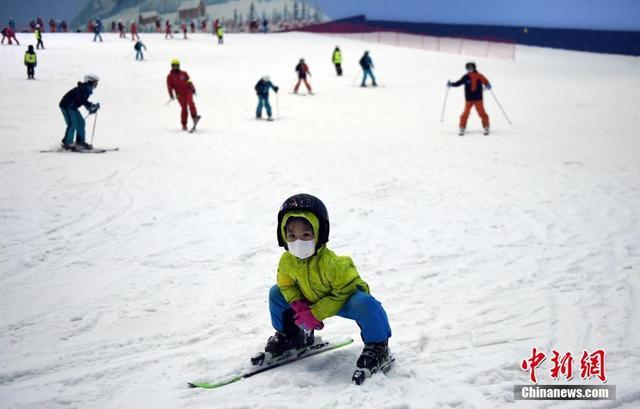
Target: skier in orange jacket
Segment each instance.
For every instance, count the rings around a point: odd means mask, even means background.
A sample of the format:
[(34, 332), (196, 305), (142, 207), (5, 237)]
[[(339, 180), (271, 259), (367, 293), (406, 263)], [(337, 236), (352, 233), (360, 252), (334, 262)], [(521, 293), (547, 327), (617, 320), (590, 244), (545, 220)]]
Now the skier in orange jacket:
[(457, 87), (464, 84), (465, 88), (465, 109), (460, 117), (459, 128), (459, 135), (464, 135), (466, 128), (468, 118), (472, 107), (475, 107), (482, 121), (482, 125), (484, 129), (484, 134), (488, 135), (490, 126), (489, 117), (484, 109), (483, 100), (483, 84), (487, 89), (491, 89), (491, 85), (488, 79), (483, 75), (477, 71), (475, 62), (468, 62), (465, 66), (467, 73), (459, 80), (455, 82), (447, 81), (447, 87)]

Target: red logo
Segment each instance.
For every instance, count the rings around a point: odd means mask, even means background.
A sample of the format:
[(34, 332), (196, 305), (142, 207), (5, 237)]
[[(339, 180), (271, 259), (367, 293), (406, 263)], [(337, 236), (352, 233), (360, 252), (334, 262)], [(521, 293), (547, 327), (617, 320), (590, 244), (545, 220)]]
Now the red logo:
[[(604, 350), (598, 349), (590, 354), (584, 349), (580, 361), (580, 376), (584, 381), (596, 376), (604, 384), (607, 380), (605, 369), (605, 359), (606, 355)], [(563, 355), (552, 348), (552, 356), (550, 360), (553, 365), (550, 370), (551, 377), (555, 380), (559, 380), (561, 377), (568, 381), (573, 378), (574, 360), (571, 352), (567, 352)], [(544, 352), (539, 351), (534, 346), (531, 352), (531, 356), (521, 361), (521, 369), (529, 372), (531, 383), (537, 383), (536, 371), (547, 358)]]

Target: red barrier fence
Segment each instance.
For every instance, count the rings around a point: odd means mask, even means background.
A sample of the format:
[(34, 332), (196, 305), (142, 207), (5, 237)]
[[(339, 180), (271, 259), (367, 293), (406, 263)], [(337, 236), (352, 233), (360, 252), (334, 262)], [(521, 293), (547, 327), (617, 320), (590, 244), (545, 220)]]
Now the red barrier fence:
[(376, 42), (386, 44), (434, 51), (460, 54), (478, 57), (491, 57), (511, 59), (515, 59), (516, 43), (512, 41), (498, 41), (491, 37), (478, 38), (433, 36), (426, 33), (404, 32), (366, 23), (339, 21), (312, 25), (293, 29), (289, 31), (302, 31), (337, 36), (370, 42)]
[(339, 33), (321, 33), (323, 34), (335, 36), (369, 42), (375, 42), (385, 44), (442, 52), (466, 55), (477, 57), (492, 57), (510, 59), (515, 59), (516, 44), (507, 42), (499, 42), (484, 40), (461, 38), (438, 37), (432, 36), (411, 34), (389, 31), (379, 31), (377, 32)]

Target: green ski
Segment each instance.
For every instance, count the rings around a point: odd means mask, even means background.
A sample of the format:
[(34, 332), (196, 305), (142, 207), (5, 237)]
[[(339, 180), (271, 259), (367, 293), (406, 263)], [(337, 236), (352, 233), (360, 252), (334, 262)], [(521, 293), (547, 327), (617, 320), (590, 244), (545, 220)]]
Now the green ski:
[(353, 343), (353, 339), (348, 338), (340, 342), (336, 343), (322, 341), (297, 351), (295, 355), (261, 365), (257, 367), (257, 369), (216, 382), (192, 382), (188, 383), (189, 387), (194, 388), (212, 389), (221, 387), (241, 380), (275, 368), (283, 366), (300, 360), (309, 357), (346, 346)]

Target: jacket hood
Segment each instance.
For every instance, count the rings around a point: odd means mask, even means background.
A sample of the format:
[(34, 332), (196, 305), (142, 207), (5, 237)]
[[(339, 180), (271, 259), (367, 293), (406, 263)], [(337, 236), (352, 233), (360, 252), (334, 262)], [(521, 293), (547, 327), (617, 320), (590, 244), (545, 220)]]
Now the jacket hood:
[(314, 243), (317, 243), (319, 238), (319, 230), (320, 224), (318, 219), (316, 215), (309, 211), (290, 211), (285, 214), (282, 220), (280, 227), (280, 234), (286, 244), (287, 244), (285, 227), (288, 220), (293, 217), (298, 217), (303, 218), (308, 221), (311, 225), (313, 230), (314, 236)]

